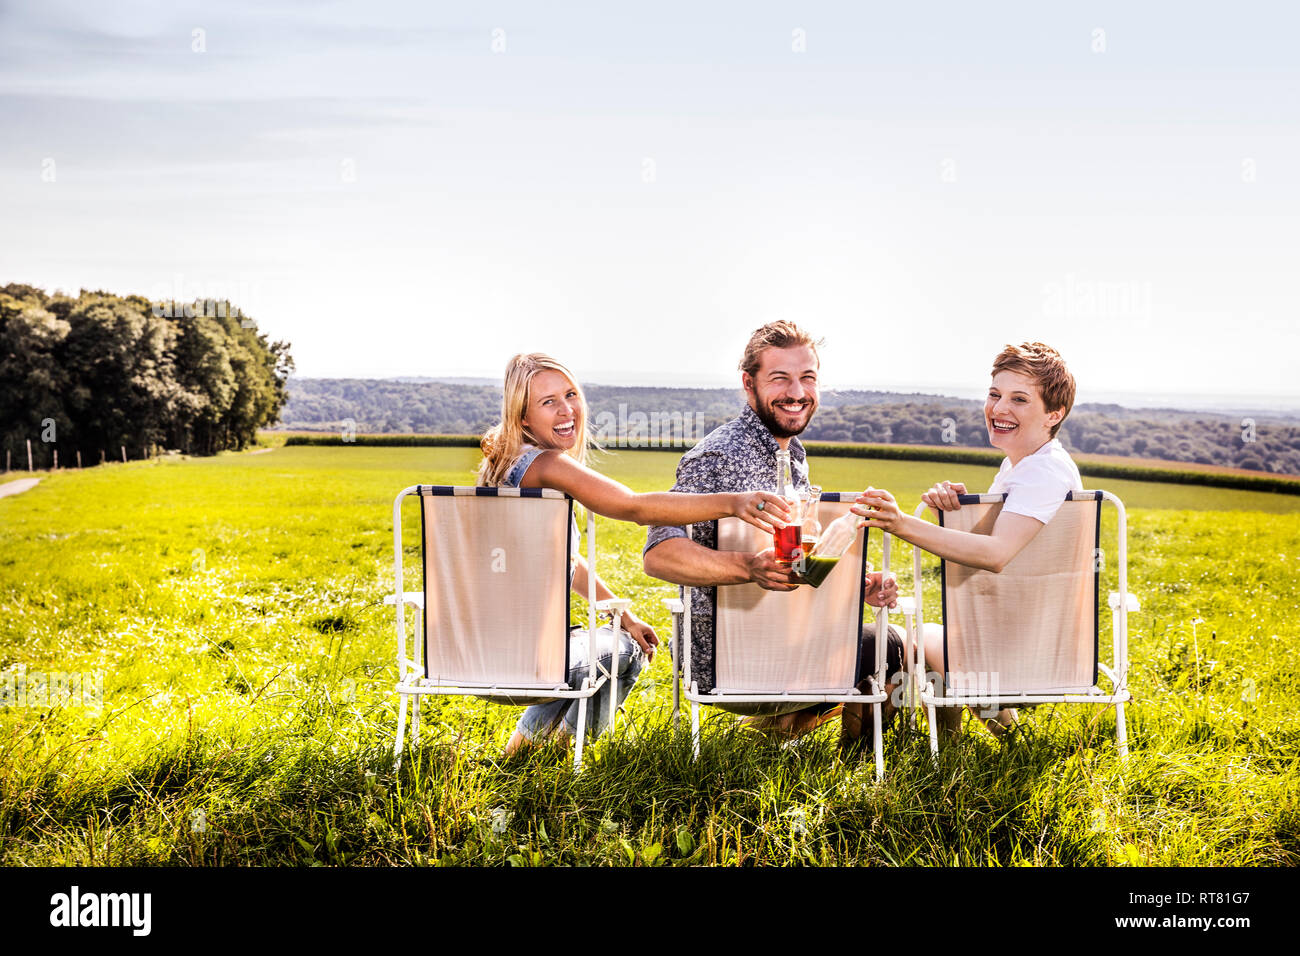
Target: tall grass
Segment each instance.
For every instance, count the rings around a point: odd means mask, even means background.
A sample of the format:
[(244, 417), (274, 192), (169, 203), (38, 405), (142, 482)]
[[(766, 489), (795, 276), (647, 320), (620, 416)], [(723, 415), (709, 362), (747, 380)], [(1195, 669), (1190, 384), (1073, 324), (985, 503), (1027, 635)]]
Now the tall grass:
[[(1114, 750), (1113, 713), (1097, 708), (1038, 708), (1004, 741), (971, 729), (933, 765), (924, 733), (903, 722), (887, 736), (886, 779), (876, 783), (869, 756), (838, 754), (833, 725), (789, 749), (755, 737), (725, 715), (709, 715), (701, 760), (672, 728), (668, 663), (657, 661), (632, 692), (618, 734), (595, 745), (580, 776), (554, 747), (508, 761), (500, 756), (518, 711), (474, 700), (425, 701), (423, 734), (396, 775), (392, 769), (394, 631), (383, 597), (392, 588), (390, 506), (396, 490), (413, 483), (468, 483), (476, 454), (471, 448), (293, 448), (205, 460), (146, 462), (51, 476), (34, 490), (0, 502), (0, 666), (13, 672), (103, 672), (104, 706), (12, 706), (0, 709), (0, 861), (15, 864), (767, 864), (1294, 864), (1300, 856), (1300, 725), (1297, 721), (1296, 561), (1300, 559), (1300, 499), (1252, 492), (1108, 482), (1130, 505), (1131, 582), (1144, 607), (1132, 621), (1131, 760), (1121, 765)], [(908, 507), (939, 477), (986, 487), (991, 468), (814, 458), (813, 474), (826, 488), (890, 487)], [(600, 534), (603, 576), (666, 636), (665, 588), (640, 572), (641, 529), (600, 520)], [(638, 453), (606, 456), (601, 468), (642, 490), (669, 486), (676, 454)], [(904, 589), (910, 586), (910, 553), (904, 545), (893, 556)], [(404, 516), (409, 543), (419, 522), (413, 505)]]

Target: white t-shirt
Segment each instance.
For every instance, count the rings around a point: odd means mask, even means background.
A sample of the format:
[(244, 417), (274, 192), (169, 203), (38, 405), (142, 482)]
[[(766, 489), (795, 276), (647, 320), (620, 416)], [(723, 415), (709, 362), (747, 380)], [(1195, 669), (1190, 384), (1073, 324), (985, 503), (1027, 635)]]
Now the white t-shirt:
[(1069, 491), (1084, 490), (1079, 470), (1068, 453), (1057, 439), (1052, 439), (1033, 454), (1025, 457), (1013, 467), (1009, 459), (1004, 459), (998, 473), (989, 489), (990, 494), (1008, 493), (1002, 511), (1024, 515), (1046, 523), (1055, 515)]

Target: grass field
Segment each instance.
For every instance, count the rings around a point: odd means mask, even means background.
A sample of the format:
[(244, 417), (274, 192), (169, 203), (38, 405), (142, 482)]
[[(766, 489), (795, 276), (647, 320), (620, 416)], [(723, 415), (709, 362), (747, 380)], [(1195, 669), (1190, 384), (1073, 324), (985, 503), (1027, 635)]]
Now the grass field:
[[(704, 863), (1208, 865), (1300, 862), (1300, 694), (1296, 693), (1300, 497), (1106, 480), (1130, 507), (1130, 581), (1144, 607), (1131, 621), (1131, 759), (1122, 769), (1113, 747), (1113, 714), (1084, 708), (1039, 708), (1001, 742), (972, 729), (933, 766), (923, 734), (889, 734), (884, 782), (874, 783), (870, 760), (837, 756), (833, 724), (793, 751), (736, 732), (733, 717), (711, 717), (701, 761), (671, 732), (667, 659), (642, 674), (617, 737), (597, 743), (581, 776), (552, 748), (512, 762), (499, 757), (518, 711), (468, 699), (426, 704), (423, 740), (396, 777), (389, 767), (395, 716), (393, 621), (381, 602), (392, 587), (390, 505), (397, 490), (416, 482), (468, 484), (478, 453), (472, 449), (295, 447), (206, 459), (162, 460), (52, 474), (31, 491), (0, 501), (0, 695), (0, 853), (3, 864), (175, 864)], [(814, 458), (813, 478), (830, 491), (886, 486), (910, 509), (929, 484), (946, 477), (982, 491), (993, 468)], [(640, 573), (641, 528), (600, 520), (601, 550), (627, 556), (602, 562), (602, 576), (666, 637), (670, 627), (659, 600), (671, 591)], [(677, 454), (639, 452), (604, 456), (598, 467), (641, 491), (669, 487)], [(102, 674), (103, 708), (50, 704), (40, 674)], [(910, 585), (910, 547), (899, 545), (893, 558), (902, 588)], [(419, 516), (410, 502), (404, 525), (413, 542)], [(1104, 545), (1113, 556), (1113, 518)]]

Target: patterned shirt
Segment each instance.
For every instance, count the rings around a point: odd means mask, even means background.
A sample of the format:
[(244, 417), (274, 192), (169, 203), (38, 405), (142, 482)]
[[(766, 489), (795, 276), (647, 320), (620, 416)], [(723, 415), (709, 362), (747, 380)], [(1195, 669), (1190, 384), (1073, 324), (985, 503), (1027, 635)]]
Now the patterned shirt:
[[(697, 493), (731, 493), (751, 491), (776, 492), (776, 455), (779, 448), (776, 440), (752, 408), (747, 405), (741, 415), (714, 430), (682, 457), (676, 473), (677, 479), (671, 491)], [(701, 692), (708, 693), (714, 688), (714, 627), (716, 587), (693, 587), (691, 608), (691, 673)], [(797, 490), (807, 491), (810, 486), (805, 451), (796, 437), (789, 441), (793, 479)], [(670, 538), (687, 537), (684, 527), (650, 527), (643, 554)], [(705, 547), (717, 548), (717, 521), (692, 524), (692, 540)]]

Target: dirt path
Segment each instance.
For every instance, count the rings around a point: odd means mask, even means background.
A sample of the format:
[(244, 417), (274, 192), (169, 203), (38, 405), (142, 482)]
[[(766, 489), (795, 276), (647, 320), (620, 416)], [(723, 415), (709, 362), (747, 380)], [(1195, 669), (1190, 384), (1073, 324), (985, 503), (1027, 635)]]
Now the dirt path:
[(40, 482), (41, 478), (27, 478), (25, 479), (13, 480), (0, 485), (0, 498), (20, 493), (30, 489)]

